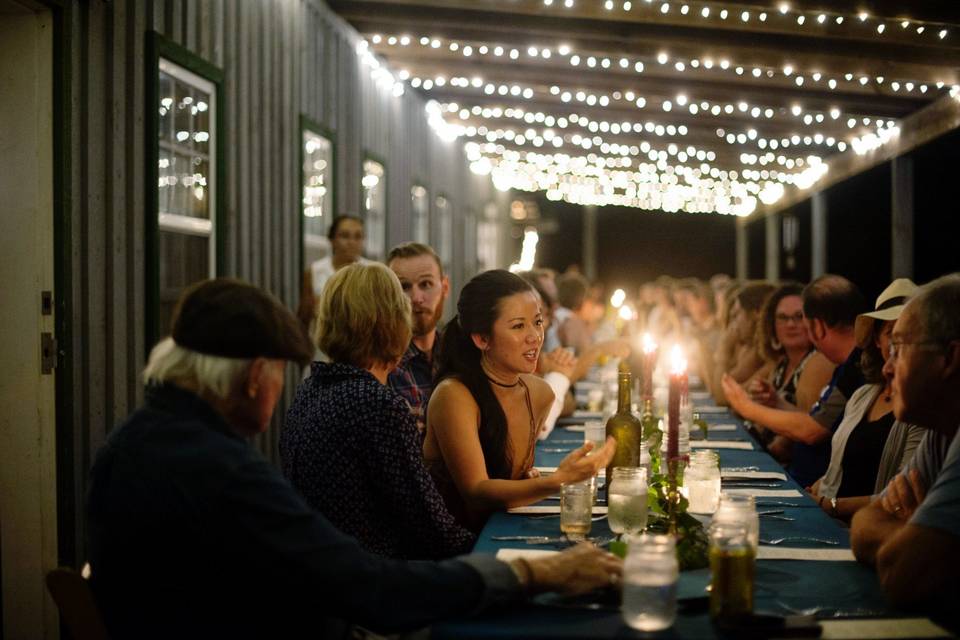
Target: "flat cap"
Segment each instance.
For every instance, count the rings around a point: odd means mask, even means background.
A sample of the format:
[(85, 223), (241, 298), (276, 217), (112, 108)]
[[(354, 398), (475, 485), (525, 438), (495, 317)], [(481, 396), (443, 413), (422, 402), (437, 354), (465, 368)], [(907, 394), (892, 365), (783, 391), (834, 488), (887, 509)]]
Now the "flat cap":
[(313, 359), (315, 349), (296, 317), (275, 297), (248, 283), (232, 278), (219, 278), (199, 282), (187, 288), (181, 296), (173, 312), (171, 338), (180, 346), (204, 354), (221, 357), (250, 359), (260, 357), (289, 360), (305, 365)]

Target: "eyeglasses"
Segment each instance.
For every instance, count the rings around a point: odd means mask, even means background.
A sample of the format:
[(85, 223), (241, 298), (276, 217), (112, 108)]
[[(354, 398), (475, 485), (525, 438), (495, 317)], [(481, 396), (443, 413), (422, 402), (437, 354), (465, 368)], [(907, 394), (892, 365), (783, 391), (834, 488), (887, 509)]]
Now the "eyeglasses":
[(802, 312), (798, 312), (791, 315), (781, 314), (779, 313), (775, 315), (776, 322), (782, 324), (786, 324), (792, 321), (793, 322), (798, 324), (803, 322), (804, 316)]
[(944, 344), (942, 341), (928, 340), (911, 341), (897, 340), (891, 340), (888, 350), (888, 359), (892, 361), (897, 358), (902, 349), (903, 346), (908, 345), (922, 346), (923, 345), (936, 345), (941, 346)]

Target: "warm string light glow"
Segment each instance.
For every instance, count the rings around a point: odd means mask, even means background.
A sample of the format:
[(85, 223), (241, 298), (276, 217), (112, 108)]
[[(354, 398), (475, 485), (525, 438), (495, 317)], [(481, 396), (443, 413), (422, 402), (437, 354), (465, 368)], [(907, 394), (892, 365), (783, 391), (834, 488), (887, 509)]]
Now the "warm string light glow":
[(593, 71), (643, 74), (649, 67), (657, 65), (683, 73), (693, 70), (700, 74), (715, 75), (731, 75), (778, 80), (788, 79), (794, 86), (861, 91), (868, 83), (876, 91), (887, 92), (886, 86), (895, 94), (918, 92), (925, 95), (933, 86), (938, 90), (944, 89), (945, 82), (925, 82), (907, 78), (891, 79), (881, 75), (872, 75), (854, 71), (833, 75), (826, 74), (820, 69), (799, 70), (789, 63), (781, 67), (739, 63), (726, 58), (715, 59), (710, 56), (690, 58), (672, 56), (668, 51), (661, 51), (655, 56), (645, 57), (639, 56), (633, 57), (573, 51), (569, 45), (561, 45), (555, 48), (531, 46), (525, 48), (516, 46), (484, 44), (426, 37), (392, 36), (385, 38), (376, 33), (370, 38), (376, 43), (404, 47), (403, 42), (419, 44), (421, 48), (444, 50), (457, 53), (467, 58), (482, 57), (507, 61), (566, 59), (566, 63), (588, 72)]
[(613, 307), (617, 309), (621, 308), (624, 303), (626, 299), (626, 292), (622, 289), (617, 288), (611, 296), (610, 302)]

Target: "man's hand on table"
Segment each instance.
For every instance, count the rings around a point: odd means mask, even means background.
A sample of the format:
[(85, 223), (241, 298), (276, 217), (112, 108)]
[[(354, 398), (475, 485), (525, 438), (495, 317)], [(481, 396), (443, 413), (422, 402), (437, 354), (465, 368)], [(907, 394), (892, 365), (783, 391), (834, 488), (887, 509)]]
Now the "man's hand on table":
[[(529, 593), (556, 592), (568, 595), (577, 595), (599, 588), (619, 584), (622, 573), (622, 561), (612, 554), (596, 547), (589, 543), (582, 543), (558, 554), (529, 560), (516, 560), (512, 562), (524, 565), (529, 578), (529, 584), (525, 585)], [(525, 572), (523, 568), (518, 573)]]

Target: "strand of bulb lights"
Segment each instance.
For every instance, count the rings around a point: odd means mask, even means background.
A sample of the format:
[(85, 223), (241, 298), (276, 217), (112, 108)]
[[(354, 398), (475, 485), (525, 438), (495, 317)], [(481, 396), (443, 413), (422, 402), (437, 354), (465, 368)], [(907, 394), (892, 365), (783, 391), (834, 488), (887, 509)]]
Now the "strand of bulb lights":
[[(580, 54), (573, 53), (569, 45), (560, 45), (555, 51), (557, 55), (568, 58), (569, 64), (576, 67), (584, 66), (590, 69), (643, 72), (655, 62), (662, 66), (670, 65), (678, 71), (684, 72), (688, 69), (706, 70), (714, 73), (772, 79), (782, 76), (800, 87), (810, 83), (834, 90), (847, 87), (862, 88), (869, 84), (881, 89), (888, 85), (893, 93), (911, 93), (915, 91), (924, 94), (933, 89), (942, 90), (946, 85), (944, 81), (929, 82), (900, 78), (888, 83), (889, 78), (880, 75), (874, 76), (858, 72), (850, 72), (830, 77), (818, 70), (799, 71), (790, 63), (781, 67), (737, 64), (726, 58), (715, 60), (708, 56), (700, 58), (677, 58), (664, 51), (645, 60), (638, 58)], [(385, 43), (391, 46), (406, 46), (417, 43), (431, 49), (439, 49), (446, 45), (450, 51), (459, 52), (466, 58), (476, 55), (519, 60), (525, 55), (522, 47), (473, 43), (469, 44), (434, 37), (386, 36), (375, 34), (370, 37), (375, 44)], [(548, 59), (554, 57), (554, 48), (530, 46), (526, 48), (526, 57)]]
[[(656, 1), (652, 0), (626, 0), (619, 2), (612, 0), (605, 0), (602, 6), (608, 11), (631, 12), (635, 6), (639, 8), (646, 7), (665, 15), (673, 13), (673, 9), (682, 16), (688, 16), (692, 19), (707, 19), (714, 15), (720, 19), (749, 23), (753, 20), (763, 23), (779, 21), (792, 24), (825, 27), (831, 23), (838, 26), (845, 25), (874, 30), (880, 36), (890, 27), (899, 26), (902, 32), (909, 31), (917, 36), (929, 33), (928, 38), (943, 40), (949, 35), (949, 24), (935, 21), (921, 21), (898, 18), (871, 16), (867, 11), (860, 11), (856, 15), (834, 11), (798, 11), (793, 9), (789, 2), (779, 2), (776, 11), (759, 9), (754, 13), (749, 10), (729, 10), (724, 8), (714, 12), (715, 8), (709, 3)], [(564, 0), (562, 6), (568, 10), (575, 6), (574, 0)], [(555, 0), (543, 0), (545, 6), (552, 6)]]

